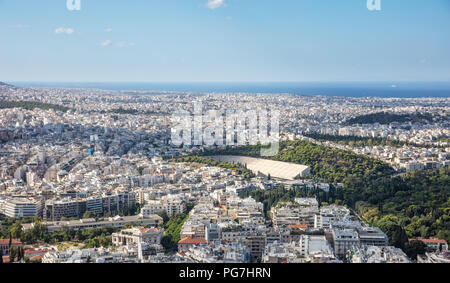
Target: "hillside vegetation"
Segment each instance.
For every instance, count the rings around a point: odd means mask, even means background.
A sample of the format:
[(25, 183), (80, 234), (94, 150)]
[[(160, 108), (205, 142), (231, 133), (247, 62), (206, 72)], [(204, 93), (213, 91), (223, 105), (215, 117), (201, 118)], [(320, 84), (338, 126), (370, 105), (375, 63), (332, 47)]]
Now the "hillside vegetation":
[(371, 114), (363, 115), (350, 119), (346, 121), (346, 125), (365, 124), (372, 124), (376, 123), (383, 124), (389, 124), (395, 122), (402, 123), (411, 122), (415, 123), (416, 122), (429, 123), (433, 122), (433, 118), (431, 114), (426, 113), (424, 114), (420, 113), (408, 114), (397, 114), (385, 112), (375, 113)]
[[(338, 183), (343, 182), (348, 178), (371, 179), (392, 175), (395, 171), (387, 164), (381, 161), (365, 156), (359, 155), (352, 152), (319, 145), (305, 141), (289, 141), (280, 144), (280, 152), (271, 159), (280, 161), (289, 162), (310, 166), (313, 177), (325, 180), (332, 183)], [(260, 146), (245, 146), (236, 148), (228, 148), (224, 150), (219, 150), (206, 152), (205, 154), (236, 155), (259, 157), (260, 150)]]
[(52, 109), (52, 110), (65, 112), (69, 110), (71, 108), (64, 107), (64, 106), (46, 103), (31, 101), (0, 101), (0, 109), (16, 108), (20, 108), (28, 110), (32, 110), (36, 108), (44, 110), (48, 110)]
[[(345, 204), (352, 208), (370, 224), (379, 227), (389, 236), (391, 244), (404, 249), (409, 238), (416, 237), (436, 237), (450, 241), (450, 202), (449, 198), (450, 182), (450, 168), (442, 168), (438, 170), (417, 171), (408, 173), (403, 176), (392, 177), (394, 170), (386, 163), (364, 156), (359, 155), (346, 151), (318, 145), (304, 141), (282, 142), (280, 152), (272, 159), (308, 165), (312, 168), (313, 177), (323, 179), (333, 183), (339, 182), (343, 183), (343, 189), (332, 189), (327, 193), (317, 190), (310, 191), (302, 189), (288, 190), (281, 188), (271, 192), (254, 191), (246, 194), (251, 196), (264, 203), (265, 209), (269, 209), (279, 201), (289, 200), (295, 197), (315, 195), (320, 202)], [(219, 154), (240, 155), (258, 157), (260, 150), (260, 146), (246, 146), (213, 151), (205, 154)]]

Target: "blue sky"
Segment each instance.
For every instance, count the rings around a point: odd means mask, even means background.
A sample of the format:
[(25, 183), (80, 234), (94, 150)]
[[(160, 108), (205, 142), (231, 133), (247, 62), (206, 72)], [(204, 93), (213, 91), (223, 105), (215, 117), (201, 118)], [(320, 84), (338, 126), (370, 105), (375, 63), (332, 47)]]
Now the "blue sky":
[(368, 11), (365, 0), (110, 0), (81, 0), (81, 11), (68, 11), (65, 0), (0, 0), (0, 81), (95, 82), (269, 82), (397, 81), (450, 81), (450, 0), (381, 0), (381, 11)]

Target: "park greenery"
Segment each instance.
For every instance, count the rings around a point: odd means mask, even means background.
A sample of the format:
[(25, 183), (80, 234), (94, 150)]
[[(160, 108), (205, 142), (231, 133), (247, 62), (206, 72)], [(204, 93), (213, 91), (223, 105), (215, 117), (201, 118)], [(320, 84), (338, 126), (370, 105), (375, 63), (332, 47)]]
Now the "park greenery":
[(342, 145), (353, 147), (363, 147), (368, 146), (370, 147), (379, 146), (402, 147), (406, 145), (407, 146), (419, 147), (424, 148), (437, 147), (436, 145), (420, 144), (413, 143), (397, 140), (385, 138), (377, 137), (369, 137), (349, 136), (333, 135), (314, 133), (308, 133), (303, 135), (318, 141), (323, 142), (330, 141)]
[(343, 189), (337, 189), (332, 185), (329, 192), (316, 189), (310, 190), (303, 187), (288, 189), (281, 187), (271, 190), (255, 190), (242, 193), (241, 198), (250, 196), (263, 203), (266, 213), (279, 202), (292, 201), (297, 197), (317, 197), (319, 204), (344, 204), (352, 208), (369, 224), (381, 228), (388, 236), (392, 245), (406, 250), (412, 246), (408, 242), (408, 238), (421, 237), (425, 238), (434, 237), (450, 241), (450, 202), (449, 198), (450, 180), (450, 169), (442, 168), (438, 170), (418, 171), (409, 173), (403, 176), (392, 177), (386, 177), (366, 182), (354, 180), (345, 184)]
[(0, 101), (0, 109), (16, 108), (20, 108), (28, 110), (32, 110), (36, 108), (44, 110), (52, 110), (66, 112), (71, 109), (70, 108), (59, 105), (52, 104), (34, 101)]
[(165, 220), (163, 226), (165, 230), (164, 232), (164, 236), (161, 241), (161, 243), (167, 252), (177, 252), (178, 242), (180, 239), (180, 233), (184, 223), (189, 217), (187, 213), (178, 214), (168, 218), (166, 213), (162, 213), (164, 214), (160, 216)]
[[(385, 163), (368, 157), (355, 154), (351, 152), (319, 145), (304, 141), (281, 142), (279, 153), (272, 159), (311, 166), (312, 177), (325, 180), (333, 184), (342, 183), (342, 188), (332, 185), (329, 192), (300, 188), (288, 190), (282, 187), (272, 190), (263, 191), (259, 190), (243, 193), (242, 197), (250, 196), (263, 203), (266, 212), (280, 201), (291, 201), (296, 197), (305, 197), (316, 196), (320, 203), (333, 203), (344, 204), (357, 212), (368, 224), (379, 227), (387, 234), (392, 245), (404, 249), (409, 248), (408, 238), (423, 237), (436, 237), (450, 241), (450, 202), (449, 198), (450, 180), (450, 168), (444, 168), (429, 170), (408, 172), (402, 176), (394, 176), (395, 171)], [(207, 154), (238, 155), (258, 157), (260, 146), (244, 146), (236, 148), (228, 148), (207, 153)]]
[[(354, 201), (354, 206), (359, 215), (363, 217), (367, 223), (379, 227), (385, 231), (389, 232), (396, 226), (401, 227), (405, 234), (410, 238), (421, 237), (425, 238), (434, 237), (450, 241), (450, 201), (449, 197), (450, 183), (450, 168), (443, 168), (436, 170), (412, 171), (403, 176), (399, 176), (392, 178), (384, 178), (364, 184), (354, 184), (349, 186), (350, 194), (356, 194), (359, 196), (354, 196), (346, 195)], [(403, 247), (400, 242), (400, 247)]]
[(180, 233), (184, 223), (188, 220), (189, 216), (189, 212), (194, 208), (194, 204), (188, 203), (186, 206), (186, 212), (174, 215), (169, 217), (165, 211), (157, 214), (163, 219), (164, 236), (161, 241), (161, 244), (167, 252), (176, 252), (178, 248), (178, 242), (180, 239)]
[(42, 244), (55, 244), (65, 242), (72, 242), (83, 243), (87, 248), (102, 247), (108, 247), (112, 245), (111, 238), (111, 234), (117, 231), (117, 228), (110, 227), (94, 228), (83, 230), (82, 229), (78, 230), (70, 229), (66, 228), (52, 232), (49, 232), (45, 226), (41, 224), (41, 220), (36, 221), (32, 228), (26, 231), (23, 230), (21, 220), (7, 218), (2, 220), (2, 224), (0, 232), (0, 238), (5, 239), (11, 238), (16, 239), (21, 239), (22, 243), (27, 245)]
[(135, 109), (127, 109), (120, 107), (121, 108), (117, 108), (106, 111), (102, 111), (101, 113), (123, 114), (132, 115), (157, 115), (168, 114), (166, 113), (155, 111), (142, 111)]
[(236, 172), (240, 175), (244, 176), (244, 178), (249, 179), (255, 176), (252, 171), (251, 171), (247, 169), (243, 165), (235, 163), (234, 164), (226, 162), (215, 161), (214, 159), (208, 157), (194, 156), (189, 156), (185, 157), (182, 157), (175, 160), (177, 162), (196, 163), (205, 164), (210, 166), (219, 167), (231, 170)]
[[(289, 162), (306, 165), (311, 168), (312, 177), (334, 183), (344, 182), (346, 179), (353, 178), (368, 180), (392, 175), (395, 171), (387, 163), (365, 156), (356, 154), (352, 152), (328, 147), (305, 141), (289, 141), (280, 143), (280, 152), (271, 159), (280, 161)], [(256, 157), (260, 157), (260, 145), (250, 146), (246, 146), (233, 148), (229, 147), (225, 149), (206, 152), (205, 154), (212, 155), (236, 155)]]
[(358, 116), (350, 119), (346, 121), (345, 125), (366, 124), (373, 124), (377, 123), (382, 124), (389, 124), (394, 122), (401, 123), (405, 123), (409, 122), (414, 123), (433, 123), (433, 116), (428, 113), (422, 113), (416, 112), (418, 113), (404, 114), (399, 114), (384, 112), (375, 113)]

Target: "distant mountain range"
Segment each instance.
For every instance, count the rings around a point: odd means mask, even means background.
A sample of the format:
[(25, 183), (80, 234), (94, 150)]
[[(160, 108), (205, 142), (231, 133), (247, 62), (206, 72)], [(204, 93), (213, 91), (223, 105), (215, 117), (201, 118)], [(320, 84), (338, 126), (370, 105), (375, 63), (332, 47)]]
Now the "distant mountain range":
[(5, 86), (14, 87), (14, 86), (0, 81), (0, 86)]
[(18, 87), (15, 86), (10, 84), (5, 83), (0, 81), (0, 88), (6, 88), (4, 87), (9, 88), (17, 89)]
[(0, 101), (7, 99), (6, 98), (5, 94), (6, 95), (8, 94), (10, 90), (15, 90), (19, 89), (15, 86), (2, 82), (0, 82)]

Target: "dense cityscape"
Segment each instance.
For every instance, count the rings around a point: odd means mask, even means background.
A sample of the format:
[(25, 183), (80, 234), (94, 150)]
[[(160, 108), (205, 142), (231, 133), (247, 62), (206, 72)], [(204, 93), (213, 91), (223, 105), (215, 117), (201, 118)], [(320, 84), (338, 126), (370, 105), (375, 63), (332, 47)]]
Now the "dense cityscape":
[(259, 0), (249, 1), (227, 0), (120, 1), (96, 0), (0, 0), (0, 237), (0, 271), (21, 280), (118, 281), (121, 275), (127, 280), (202, 281), (300, 281), (309, 276), (324, 281), (362, 279), (384, 280), (398, 276), (401, 281), (413, 281), (422, 276), (437, 282), (450, 258), (450, 36), (450, 0), (373, 0)]
[[(411, 263), (450, 263), (449, 240), (450, 102), (448, 98), (365, 98), (278, 94), (220, 93), (192, 93), (161, 91), (21, 87), (0, 83), (0, 243), (3, 262), (82, 263)], [(280, 112), (279, 128), (280, 150), (272, 157), (259, 157), (259, 143), (241, 146), (172, 144), (173, 113), (181, 109), (194, 113), (194, 102), (202, 104), (202, 111), (237, 109), (244, 111), (267, 109)], [(204, 121), (203, 130), (214, 122)]]

